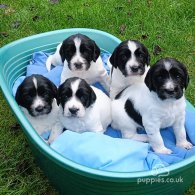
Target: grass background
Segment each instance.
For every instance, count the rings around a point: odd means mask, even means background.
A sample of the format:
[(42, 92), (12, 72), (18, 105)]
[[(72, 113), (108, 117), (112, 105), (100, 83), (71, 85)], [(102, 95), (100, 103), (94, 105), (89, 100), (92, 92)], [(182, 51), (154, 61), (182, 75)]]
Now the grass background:
[[(141, 1), (137, 0), (60, 0), (19, 0), (15, 1), (9, 0), (0, 0), (0, 47), (8, 43), (21, 38), (35, 34), (60, 29), (78, 27), (92, 28), (102, 30), (112, 34), (123, 40), (130, 39), (136, 39), (144, 43), (149, 49), (151, 56), (151, 64), (162, 57), (175, 57), (186, 65), (190, 75), (190, 83), (186, 93), (186, 98), (195, 106), (195, 68), (194, 63), (195, 47), (195, 26), (193, 1), (189, 0), (145, 0)], [(0, 194), (55, 194), (57, 193), (53, 188), (35, 163), (25, 137), (10, 110), (1, 92), (0, 93)], [(195, 182), (190, 189), (185, 194), (195, 194)]]

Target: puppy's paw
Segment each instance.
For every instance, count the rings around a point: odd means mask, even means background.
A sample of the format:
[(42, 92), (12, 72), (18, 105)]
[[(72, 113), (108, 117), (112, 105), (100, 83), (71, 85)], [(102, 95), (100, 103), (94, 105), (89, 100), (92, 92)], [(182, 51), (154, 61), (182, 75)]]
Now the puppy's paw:
[(176, 144), (178, 147), (179, 147), (187, 149), (191, 149), (193, 146), (191, 143), (186, 140), (183, 141)]
[(99, 133), (104, 133), (106, 131), (103, 129), (97, 129), (92, 132)]
[(46, 63), (46, 67), (48, 71), (48, 73), (51, 69), (52, 57), (52, 55), (51, 55), (47, 58)]
[(162, 148), (155, 149), (153, 150), (157, 153), (164, 154), (171, 154), (172, 152), (173, 151), (165, 147), (160, 147)]

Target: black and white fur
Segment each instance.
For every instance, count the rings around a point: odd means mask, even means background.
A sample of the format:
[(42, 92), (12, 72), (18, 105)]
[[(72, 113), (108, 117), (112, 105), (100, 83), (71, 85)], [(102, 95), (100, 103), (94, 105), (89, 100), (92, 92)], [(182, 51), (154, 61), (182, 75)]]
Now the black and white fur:
[[(142, 141), (149, 141), (154, 151), (158, 153), (170, 154), (172, 151), (164, 146), (164, 143), (160, 133), (160, 128), (164, 128), (172, 126), (173, 128), (176, 139), (176, 145), (183, 148), (190, 149), (192, 145), (186, 138), (186, 133), (184, 125), (185, 119), (185, 110), (186, 104), (185, 102), (184, 91), (187, 87), (189, 81), (189, 77), (185, 66), (178, 61), (172, 58), (165, 58), (158, 61), (151, 67), (146, 76), (145, 83), (138, 83), (131, 86), (126, 89), (117, 96), (117, 99), (113, 100), (112, 105), (112, 127), (115, 128), (120, 129), (124, 138), (130, 138)], [(137, 134), (137, 127), (144, 127), (148, 136)]]
[(87, 131), (99, 132), (103, 133), (111, 122), (111, 103), (109, 97), (105, 95), (102, 91), (94, 87), (89, 85), (85, 80), (77, 77), (73, 77), (66, 80), (58, 89), (58, 102), (60, 109), (60, 119), (65, 128), (73, 131), (81, 133)]
[(67, 79), (73, 77), (79, 77), (85, 79), (89, 84), (93, 84), (96, 82), (100, 82), (101, 84), (105, 89), (105, 90), (109, 91), (110, 79), (104, 67), (103, 62), (100, 55), (100, 49), (94, 41), (88, 37), (84, 35), (80, 34), (77, 34), (70, 36), (57, 46), (57, 50), (56, 51), (53, 55), (49, 56), (46, 62), (46, 66), (49, 71), (51, 68), (51, 64), (55, 66), (59, 65), (63, 65), (63, 70), (61, 76), (61, 83), (62, 83)]
[(57, 104), (56, 97), (57, 99), (57, 88), (50, 80), (40, 75), (35, 74), (33, 75), (25, 78), (24, 80), (18, 88), (15, 97), (16, 101), (33, 127), (38, 133), (40, 135), (45, 132), (51, 129), (51, 133), (49, 138), (48, 141), (49, 144), (54, 141), (55, 138), (62, 133), (63, 128), (59, 120), (59, 108)]
[(120, 43), (115, 49), (108, 62), (112, 65), (111, 78), (110, 95), (111, 99), (114, 99), (117, 94), (128, 86), (138, 82), (144, 82), (144, 79), (147, 72), (149, 68), (150, 58), (149, 52), (148, 51), (146, 47), (141, 43), (137, 41), (133, 40), (128, 40)]

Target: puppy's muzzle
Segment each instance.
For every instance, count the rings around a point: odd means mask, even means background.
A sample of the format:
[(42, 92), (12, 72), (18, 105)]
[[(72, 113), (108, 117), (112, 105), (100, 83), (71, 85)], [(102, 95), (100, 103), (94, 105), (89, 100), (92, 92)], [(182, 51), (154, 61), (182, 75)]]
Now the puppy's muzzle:
[(40, 105), (36, 107), (35, 110), (35, 111), (39, 113), (43, 112), (44, 108), (44, 106)]
[(171, 87), (173, 88), (168, 88), (164, 89), (164, 92), (168, 95), (173, 95), (177, 93), (178, 91), (178, 87)]
[(79, 62), (75, 63), (74, 64), (75, 68), (78, 70), (82, 69), (83, 68), (83, 64)]
[(138, 66), (132, 66), (131, 69), (131, 71), (135, 73), (138, 72), (139, 68)]
[(69, 108), (69, 113), (70, 111), (71, 115), (76, 116), (78, 111), (79, 111), (79, 109), (74, 107), (73, 108)]
[(145, 68), (143, 66), (139, 65), (138, 66), (136, 65), (132, 66), (131, 65), (130, 69), (133, 74), (138, 74), (140, 75), (144, 74), (145, 70)]

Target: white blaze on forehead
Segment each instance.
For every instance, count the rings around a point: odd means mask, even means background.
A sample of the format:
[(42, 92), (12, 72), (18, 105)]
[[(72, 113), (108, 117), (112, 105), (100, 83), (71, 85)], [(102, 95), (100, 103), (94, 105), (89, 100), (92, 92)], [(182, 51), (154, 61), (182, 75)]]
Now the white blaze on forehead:
[(71, 87), (73, 95), (77, 93), (76, 92), (78, 89), (79, 85), (81, 81), (82, 80), (79, 79), (75, 80), (75, 81), (71, 83)]
[(37, 80), (34, 76), (32, 79), (32, 80), (34, 84), (35, 88), (36, 90), (37, 88)]
[(166, 61), (165, 60), (164, 65), (166, 70), (169, 71), (170, 70), (172, 66), (170, 62)]
[(79, 79), (75, 80), (75, 81), (71, 83), (72, 95), (71, 99), (67, 102), (66, 103), (64, 109), (64, 116), (69, 116), (73, 115), (71, 114), (69, 109), (72, 108), (76, 108), (78, 109), (77, 113), (77, 117), (83, 117), (85, 114), (85, 109), (81, 102), (80, 101), (75, 95), (79, 87), (79, 85), (81, 81), (82, 80)]
[(131, 52), (131, 56), (129, 60), (127, 61), (126, 66), (126, 70), (129, 75), (131, 72), (132, 71), (128, 68), (134, 66), (138, 66), (139, 64), (134, 53), (136, 51), (137, 47), (135, 43), (136, 42), (130, 41), (128, 41), (128, 47)]
[(79, 50), (81, 43), (81, 39), (77, 37), (74, 39), (74, 41), (76, 49), (76, 53), (80, 53), (80, 48)]
[[(44, 106), (44, 101), (41, 99), (43, 98), (41, 98), (37, 95), (33, 102), (32, 106), (30, 107), (35, 108), (39, 106)], [(37, 84), (37, 80), (34, 76), (32, 79), (32, 80), (34, 84), (36, 91), (38, 87)]]
[(129, 50), (132, 52), (130, 53), (134, 53), (137, 48), (137, 47), (135, 43), (135, 42), (132, 41), (128, 41), (128, 45), (127, 43)]
[(74, 39), (74, 41), (76, 49), (76, 51), (70, 62), (71, 66), (71, 70), (77, 70), (77, 69), (74, 64), (77, 63), (81, 63), (82, 65), (82, 69), (85, 68), (85, 60), (81, 55), (80, 51), (81, 39), (77, 37)]

